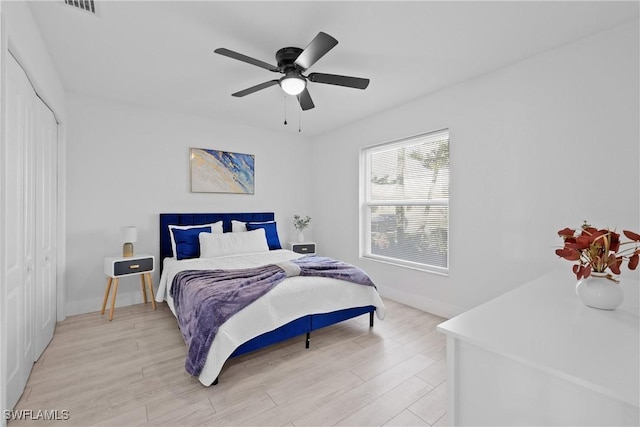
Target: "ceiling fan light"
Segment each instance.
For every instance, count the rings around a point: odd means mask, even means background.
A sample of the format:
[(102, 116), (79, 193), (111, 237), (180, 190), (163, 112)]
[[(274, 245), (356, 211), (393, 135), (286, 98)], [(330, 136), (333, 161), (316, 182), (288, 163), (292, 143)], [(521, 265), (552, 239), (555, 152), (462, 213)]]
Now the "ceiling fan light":
[(300, 75), (295, 73), (291, 73), (283, 77), (280, 81), (280, 85), (284, 92), (290, 95), (297, 95), (301, 93), (306, 87), (306, 80)]

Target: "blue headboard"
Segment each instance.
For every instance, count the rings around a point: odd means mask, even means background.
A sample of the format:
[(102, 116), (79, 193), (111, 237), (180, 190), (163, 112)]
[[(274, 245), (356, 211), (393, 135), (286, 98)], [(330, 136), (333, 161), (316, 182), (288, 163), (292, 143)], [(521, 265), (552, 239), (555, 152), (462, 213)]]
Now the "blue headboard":
[(245, 222), (258, 222), (273, 221), (275, 217), (274, 212), (264, 212), (262, 213), (160, 213), (160, 220), (159, 230), (160, 240), (160, 258), (159, 266), (163, 265), (164, 258), (169, 257), (173, 257), (170, 235), (168, 225), (198, 225), (223, 221), (223, 232), (231, 232), (231, 221), (234, 220)]

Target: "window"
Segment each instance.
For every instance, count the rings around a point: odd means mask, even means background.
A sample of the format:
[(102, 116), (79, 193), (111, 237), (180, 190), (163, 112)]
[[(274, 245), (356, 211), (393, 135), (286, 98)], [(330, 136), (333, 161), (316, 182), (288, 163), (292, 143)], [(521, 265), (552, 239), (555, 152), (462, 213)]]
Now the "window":
[(449, 211), (449, 130), (444, 130), (363, 149), (364, 170), (362, 218), (362, 256), (440, 273), (448, 273)]

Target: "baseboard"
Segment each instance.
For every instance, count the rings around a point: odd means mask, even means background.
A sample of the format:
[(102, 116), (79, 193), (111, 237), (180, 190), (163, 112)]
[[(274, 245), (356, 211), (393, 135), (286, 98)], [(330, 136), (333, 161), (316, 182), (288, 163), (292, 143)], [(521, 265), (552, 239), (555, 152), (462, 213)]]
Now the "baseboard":
[(468, 311), (462, 307), (451, 305), (435, 300), (399, 291), (396, 289), (385, 289), (380, 291), (381, 296), (411, 307), (448, 319), (456, 316), (466, 311)]
[[(100, 311), (103, 303), (103, 297), (93, 298), (76, 301), (66, 301), (65, 306), (65, 315), (70, 316)], [(116, 303), (116, 314), (117, 312), (117, 308), (137, 304), (143, 303), (141, 294), (139, 291), (130, 293), (118, 292)], [(105, 314), (110, 310), (111, 299), (109, 298)]]

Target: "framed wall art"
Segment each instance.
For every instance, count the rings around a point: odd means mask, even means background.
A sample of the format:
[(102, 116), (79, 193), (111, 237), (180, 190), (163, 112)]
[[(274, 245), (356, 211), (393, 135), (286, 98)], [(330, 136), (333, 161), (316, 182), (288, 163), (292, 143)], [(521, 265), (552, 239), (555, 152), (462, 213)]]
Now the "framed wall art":
[(191, 192), (231, 193), (240, 194), (254, 194), (254, 155), (199, 148), (190, 148), (190, 166)]

